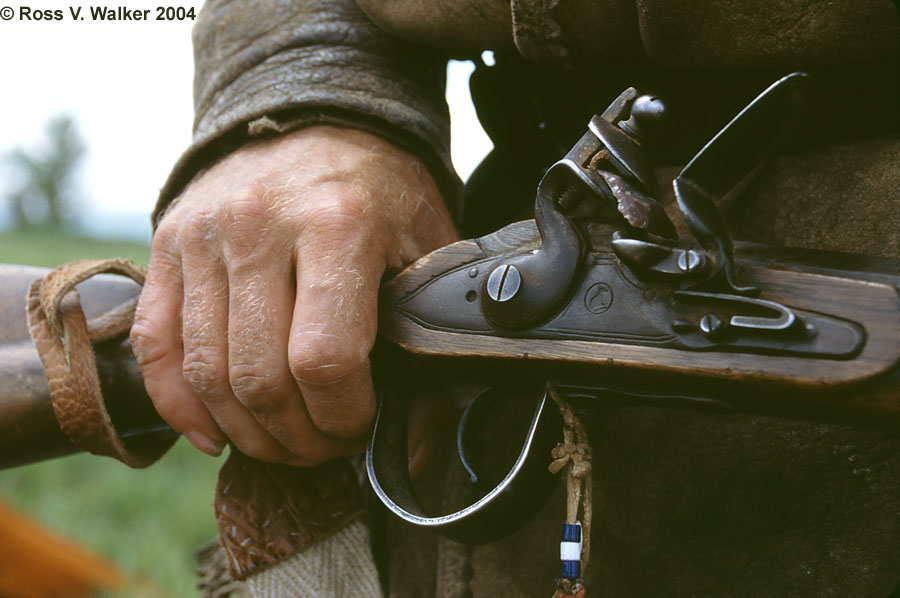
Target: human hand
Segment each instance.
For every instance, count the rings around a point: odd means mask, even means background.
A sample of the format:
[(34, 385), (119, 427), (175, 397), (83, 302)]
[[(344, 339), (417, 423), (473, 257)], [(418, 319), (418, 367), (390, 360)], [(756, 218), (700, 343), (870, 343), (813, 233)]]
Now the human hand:
[(246, 455), (266, 461), (306, 465), (361, 451), (376, 405), (368, 358), (376, 337), (378, 287), (384, 271), (400, 269), (421, 255), (456, 240), (455, 228), (434, 182), (420, 160), (373, 135), (356, 130), (317, 125), (239, 149), (194, 179), (161, 220), (153, 239), (149, 271), (130, 337), (150, 396), (161, 417), (204, 453), (219, 455), (227, 439)]

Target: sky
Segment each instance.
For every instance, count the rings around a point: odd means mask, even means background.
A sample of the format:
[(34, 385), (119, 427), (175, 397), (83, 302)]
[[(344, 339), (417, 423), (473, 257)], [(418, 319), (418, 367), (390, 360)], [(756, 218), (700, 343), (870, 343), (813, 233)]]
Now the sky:
[[(191, 96), (193, 71), (190, 33), (194, 20), (155, 21), (154, 3), (137, 0), (128, 7), (150, 9), (150, 21), (93, 21), (90, 14), (91, 3), (72, 0), (70, 4), (51, 0), (0, 0), (0, 18), (7, 6), (14, 11), (12, 20), (0, 20), (0, 157), (15, 147), (32, 148), (39, 147), (47, 120), (64, 112), (73, 116), (88, 149), (78, 180), (85, 207), (79, 219), (83, 229), (107, 236), (124, 236), (146, 240), (150, 236), (149, 217), (159, 189), (178, 156), (189, 144), (193, 116)], [(458, 172), (465, 178), (491, 146), (475, 118), (466, 86), (472, 63), (450, 63), (448, 92), (454, 136), (453, 153)], [(37, 10), (61, 10), (62, 20), (27, 21), (20, 18), (23, 5)], [(171, 0), (168, 5), (199, 11), (202, 1)], [(9, 188), (9, 179), (0, 181), (0, 196)], [(78, 19), (73, 19), (69, 10), (82, 8)], [(0, 203), (0, 224), (7, 208)]]

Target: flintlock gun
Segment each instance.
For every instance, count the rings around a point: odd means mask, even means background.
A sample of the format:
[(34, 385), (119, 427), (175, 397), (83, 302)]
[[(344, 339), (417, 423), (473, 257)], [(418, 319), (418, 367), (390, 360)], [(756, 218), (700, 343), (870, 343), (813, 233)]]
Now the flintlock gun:
[[(537, 190), (534, 220), (512, 224), (482, 238), (457, 242), (423, 257), (381, 287), (378, 342), (371, 358), (381, 399), (367, 454), (367, 471), (376, 495), (398, 517), (466, 542), (488, 541), (513, 530), (546, 502), (555, 481), (546, 469), (561, 426), (559, 412), (548, 405), (547, 384), (584, 411), (600, 401), (728, 412), (737, 411), (896, 429), (900, 423), (900, 260), (734, 242), (716, 203), (739, 187), (786, 138), (808, 102), (808, 76), (796, 72), (774, 83), (727, 124), (671, 182), (676, 204), (666, 212), (648, 149), (666, 112), (660, 100), (628, 88), (602, 114), (591, 119), (588, 130), (567, 155), (547, 170)], [(474, 503), (455, 513), (430, 517), (416, 499), (407, 472), (404, 395), (428, 385), (460, 386), (478, 389), (463, 413), (458, 434), (459, 455), (475, 481), (479, 478), (473, 443), (483, 423), (483, 405), (510, 387), (536, 398), (522, 447), (511, 468)], [(55, 424), (37, 355), (20, 333), (0, 362), (0, 467), (26, 462), (74, 450)], [(96, 347), (103, 390), (113, 422), (127, 443), (144, 443), (171, 434), (151, 408), (125, 341), (115, 338)], [(97, 280), (83, 286), (84, 303), (99, 313), (138, 293), (136, 285), (116, 280)], [(25, 286), (41, 272), (6, 266), (0, 273), (9, 286)]]
[[(425, 256), (383, 287), (379, 330), (386, 343), (421, 361), (408, 371), (439, 381), (442, 362), (446, 379), (480, 379), (486, 389), (470, 402), (459, 424), (458, 449), (464, 465), (476, 481), (473, 439), (479, 438), (477, 412), (511, 381), (539, 398), (515, 464), (478, 501), (455, 513), (432, 517), (418, 503), (407, 476), (403, 394), (385, 392), (367, 453), (368, 476), (380, 500), (398, 517), (466, 542), (494, 540), (520, 524), (543, 505), (554, 485), (546, 466), (561, 425), (556, 408), (548, 404), (547, 385), (585, 410), (602, 401), (722, 411), (735, 411), (845, 423), (896, 427), (900, 419), (900, 261), (734, 242), (717, 204), (747, 179), (767, 157), (787, 140), (809, 101), (810, 77), (796, 72), (777, 81), (755, 99), (703, 147), (671, 183), (682, 234), (664, 209), (648, 149), (666, 111), (660, 100), (626, 89), (590, 126), (566, 156), (547, 170), (537, 190), (534, 221), (514, 224), (483, 238), (456, 243)], [(408, 391), (425, 382), (410, 373)]]

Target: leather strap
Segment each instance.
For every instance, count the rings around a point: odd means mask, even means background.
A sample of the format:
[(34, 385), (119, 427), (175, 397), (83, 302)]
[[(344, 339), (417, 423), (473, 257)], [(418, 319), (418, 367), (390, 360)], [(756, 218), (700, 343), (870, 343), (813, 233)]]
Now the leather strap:
[[(53, 409), (61, 428), (74, 445), (91, 453), (113, 457), (132, 467), (141, 468), (152, 464), (170, 448), (174, 440), (139, 448), (126, 447), (115, 428), (102, 397), (93, 343), (125, 338), (133, 322), (136, 300), (129, 301), (87, 323), (75, 286), (93, 276), (108, 273), (123, 275), (142, 285), (145, 271), (124, 259), (100, 261), (89, 260), (70, 263), (61, 267), (31, 285), (27, 303), (29, 328), (47, 375)], [(338, 531), (360, 516), (364, 511), (359, 478), (347, 460), (332, 461), (313, 468), (299, 468), (256, 461), (233, 449), (220, 471), (215, 503), (220, 539), (228, 558), (229, 569), (234, 579), (243, 580), (249, 575), (295, 554)]]
[(161, 457), (174, 444), (173, 440), (133, 449), (126, 446), (116, 430), (103, 400), (93, 344), (126, 336), (133, 321), (136, 299), (127, 302), (88, 323), (85, 318), (75, 286), (97, 274), (113, 273), (129, 277), (140, 285), (144, 282), (145, 270), (124, 259), (108, 260), (84, 260), (62, 266), (31, 285), (27, 303), (29, 328), (46, 373), (54, 412), (61, 429), (75, 446), (91, 453), (115, 458), (134, 468), (147, 467)]
[(232, 577), (239, 580), (281, 561), (332, 535), (363, 514), (364, 505), (357, 473), (346, 459), (335, 460), (314, 467), (300, 468), (256, 461), (233, 449), (220, 472), (216, 492), (215, 509), (220, 539), (228, 557)]

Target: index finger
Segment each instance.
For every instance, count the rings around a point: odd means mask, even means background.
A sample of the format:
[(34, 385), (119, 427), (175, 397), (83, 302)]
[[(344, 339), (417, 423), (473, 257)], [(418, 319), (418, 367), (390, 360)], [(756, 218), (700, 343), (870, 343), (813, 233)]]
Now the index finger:
[(169, 252), (161, 235), (154, 240), (149, 270), (140, 298), (130, 336), (133, 351), (141, 368), (145, 386), (158, 413), (173, 429), (184, 434), (197, 449), (212, 455), (218, 455), (224, 446), (224, 435), (206, 408), (188, 386), (182, 375), (183, 350), (182, 335), (183, 276), (180, 257)]

